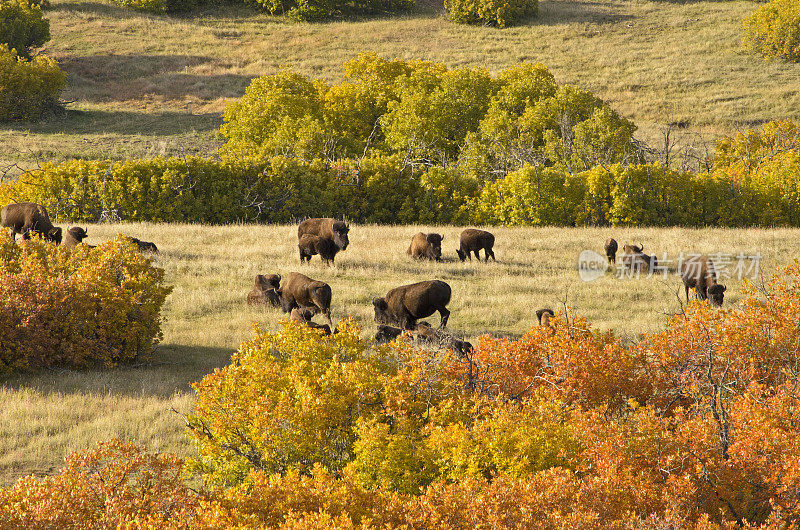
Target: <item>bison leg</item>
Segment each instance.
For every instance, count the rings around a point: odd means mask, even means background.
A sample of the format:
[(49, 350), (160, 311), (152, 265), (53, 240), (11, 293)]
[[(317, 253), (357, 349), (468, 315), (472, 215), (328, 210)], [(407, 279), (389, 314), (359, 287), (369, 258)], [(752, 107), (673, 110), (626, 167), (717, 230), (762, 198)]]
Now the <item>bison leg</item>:
[(444, 307), (443, 307), (439, 309), (440, 315), (441, 317), (440, 328), (445, 328), (451, 312)]
[(487, 248), (485, 249), (486, 253), (486, 261), (488, 262), (489, 257), (491, 257), (493, 261), (496, 261), (496, 259), (493, 251), (492, 248)]
[(330, 308), (325, 308), (327, 309), (321, 309), (321, 312), (328, 322), (329, 325), (329, 329), (332, 329), (334, 326), (331, 319), (331, 312)]

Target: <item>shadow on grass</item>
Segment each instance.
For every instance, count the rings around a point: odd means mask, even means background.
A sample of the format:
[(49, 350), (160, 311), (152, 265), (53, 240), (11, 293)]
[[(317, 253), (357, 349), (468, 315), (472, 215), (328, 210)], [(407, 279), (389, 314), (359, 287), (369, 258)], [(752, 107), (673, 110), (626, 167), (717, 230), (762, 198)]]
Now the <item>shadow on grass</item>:
[(163, 398), (169, 398), (177, 392), (191, 392), (191, 384), (201, 379), (216, 368), (229, 364), (233, 349), (168, 344), (159, 346), (149, 360), (127, 364), (122, 364), (114, 368), (65, 369), (55, 368), (42, 370), (32, 373), (13, 374), (0, 377), (0, 384), (15, 389), (33, 389), (43, 394), (54, 393), (95, 393), (128, 396), (149, 396)]
[(67, 110), (65, 117), (55, 117), (39, 122), (18, 122), (0, 126), (0, 130), (21, 131), (37, 134), (93, 135), (104, 134), (136, 135), (158, 137), (184, 134), (191, 132), (206, 132), (218, 129), (222, 122), (221, 116), (217, 113), (195, 114), (175, 112), (151, 113), (126, 111), (80, 110)]

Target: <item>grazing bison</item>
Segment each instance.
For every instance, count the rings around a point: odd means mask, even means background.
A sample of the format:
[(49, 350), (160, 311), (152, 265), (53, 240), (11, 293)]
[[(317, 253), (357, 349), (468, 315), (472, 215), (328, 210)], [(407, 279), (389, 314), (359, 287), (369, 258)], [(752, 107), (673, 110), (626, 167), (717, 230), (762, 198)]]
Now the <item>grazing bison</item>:
[(274, 307), (281, 307), (280, 299), (278, 292), (280, 285), (281, 276), (276, 274), (264, 275), (258, 274), (255, 278), (254, 287), (247, 296), (247, 304), (252, 305), (259, 304), (270, 305)]
[(298, 227), (298, 241), (306, 234), (313, 235), (331, 240), (341, 251), (345, 250), (349, 244), (349, 227), (345, 222), (336, 220), (331, 218), (310, 218), (300, 223)]
[(62, 238), (62, 229), (59, 227), (54, 227), (50, 221), (46, 208), (36, 203), (28, 202), (10, 204), (5, 206), (0, 213), (0, 220), (3, 227), (11, 229), (12, 239), (16, 239), (16, 234), (22, 234), (23, 239), (28, 239), (31, 231), (38, 234), (48, 240), (60, 245)]
[(554, 313), (551, 309), (547, 308), (543, 308), (536, 311), (537, 318), (539, 323), (539, 326), (544, 327), (551, 327), (550, 323), (550, 319), (554, 317)]
[(459, 257), (462, 262), (467, 258), (472, 259), (471, 253), (474, 252), (476, 259), (480, 260), (479, 251), (484, 249), (485, 253), (485, 262), (491, 257), (495, 262), (496, 259), (492, 249), (495, 241), (495, 237), (491, 232), (469, 228), (462, 231), (460, 238), (460, 248), (456, 250)]
[(606, 255), (609, 265), (616, 264), (616, 255), (618, 248), (618, 244), (615, 239), (611, 238), (607, 238), (604, 246)]
[(333, 327), (330, 308), (332, 293), (330, 286), (326, 283), (314, 280), (300, 273), (293, 272), (290, 273), (279, 292), (283, 311), (288, 313), (295, 308), (310, 308), (316, 312), (321, 312), (326, 318), (330, 326)]
[(655, 256), (651, 256), (643, 253), (643, 245), (640, 244), (639, 246), (627, 244), (623, 246), (623, 253), (622, 260), (625, 267), (632, 270), (641, 271), (653, 271), (657, 266), (657, 260)]
[(412, 241), (406, 253), (410, 255), (415, 259), (427, 259), (435, 261), (441, 261), (441, 245), (443, 238), (440, 234), (433, 233), (427, 234), (420, 232), (413, 236)]
[(428, 322), (419, 322), (416, 326), (414, 335), (418, 341), (436, 347), (451, 349), (456, 352), (460, 359), (465, 357), (473, 352), (473, 347), (471, 343), (461, 340), (442, 330), (436, 330), (432, 328)]
[(290, 320), (304, 324), (313, 329), (318, 329), (322, 330), (324, 335), (331, 335), (331, 329), (329, 325), (325, 324), (318, 324), (312, 321), (314, 314), (313, 310), (305, 308), (293, 308), (290, 315)]
[(71, 227), (66, 233), (63, 238), (61, 245), (67, 248), (74, 248), (78, 246), (88, 235), (86, 230), (80, 227)]
[(312, 256), (319, 254), (321, 258), (326, 265), (332, 265), (334, 261), (335, 255), (339, 252), (339, 247), (330, 239), (309, 234), (305, 234), (300, 237), (298, 246), (299, 250), (301, 264), (306, 261), (310, 262)]
[(402, 334), (403, 330), (399, 328), (391, 326), (385, 325), (377, 325), (377, 332), (375, 336), (375, 340), (376, 344), (382, 344), (390, 342), (395, 339)]
[(445, 327), (450, 314), (446, 307), (451, 297), (451, 287), (446, 283), (439, 280), (430, 280), (395, 288), (389, 291), (385, 297), (378, 297), (373, 300), (375, 312), (375, 321), (380, 324), (395, 325), (403, 329), (413, 330), (418, 319), (427, 317), (438, 311), (441, 317), (441, 328)]
[(712, 305), (717, 306), (721, 306), (724, 298), (725, 286), (717, 283), (717, 279), (713, 262), (706, 256), (693, 256), (687, 260), (683, 261), (680, 266), (680, 272), (684, 284), (687, 301), (689, 300), (688, 295), (689, 288), (694, 288), (696, 292), (696, 296), (698, 300), (702, 300), (709, 299)]

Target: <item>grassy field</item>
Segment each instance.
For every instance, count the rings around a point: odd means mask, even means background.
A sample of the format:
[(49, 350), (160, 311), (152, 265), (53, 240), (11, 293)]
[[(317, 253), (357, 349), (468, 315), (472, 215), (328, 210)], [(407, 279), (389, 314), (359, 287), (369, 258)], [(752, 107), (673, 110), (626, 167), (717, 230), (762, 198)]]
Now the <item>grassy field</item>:
[(67, 115), (41, 123), (0, 125), (0, 166), (15, 163), (27, 168), (44, 161), (75, 157), (120, 158), (193, 153), (211, 155), (220, 143), (216, 133), (225, 102), (240, 97), (252, 77), (275, 72), (284, 65), (314, 77), (340, 78), (342, 62), (362, 51), (374, 51), (386, 57), (435, 59), (453, 67), (484, 67), (493, 72), (522, 61), (542, 62), (552, 70), (559, 82), (576, 84), (593, 91), (640, 127), (639, 137), (657, 146), (662, 129), (670, 123), (682, 126), (683, 142), (710, 141), (717, 135), (777, 118), (800, 119), (800, 65), (764, 61), (740, 48), (742, 19), (757, 6), (750, 0), (541, 0), (540, 15), (519, 26), (502, 30), (456, 25), (444, 19), (440, 2), (421, 2), (414, 12), (398, 17), (310, 24), (289, 22), (242, 7), (222, 7), (184, 17), (151, 16), (122, 9), (107, 0), (54, 0), (49, 14), (53, 38), (43, 52), (58, 59), (69, 76)]
[[(472, 339), (481, 334), (518, 337), (535, 323), (535, 309), (547, 306), (558, 309), (565, 303), (600, 329), (614, 329), (633, 341), (640, 333), (662, 329), (668, 316), (681, 309), (676, 293), (682, 290), (678, 277), (619, 279), (611, 273), (590, 283), (580, 281), (576, 266), (579, 253), (586, 248), (602, 252), (602, 241), (611, 235), (621, 242), (643, 242), (645, 249), (674, 259), (681, 252), (762, 254), (761, 269), (767, 274), (800, 255), (800, 230), (751, 230), (496, 228), (496, 263), (458, 262), (454, 250), (460, 229), (449, 227), (399, 227), (353, 226), (350, 247), (337, 257), (337, 267), (327, 268), (315, 257), (311, 265), (299, 266), (295, 226), (223, 226), (130, 224), (88, 226), (90, 244), (100, 243), (120, 231), (156, 242), (162, 251), (156, 260), (174, 289), (165, 306), (164, 341), (158, 348), (151, 363), (108, 370), (50, 370), (34, 374), (7, 376), (0, 381), (0, 484), (7, 484), (24, 474), (53, 472), (70, 451), (84, 448), (109, 437), (137, 438), (151, 449), (187, 454), (192, 450), (179, 417), (169, 410), (190, 411), (194, 399), (190, 384), (227, 361), (239, 342), (252, 336), (251, 323), (258, 322), (265, 330), (275, 330), (283, 316), (278, 310), (247, 307), (244, 301), (256, 273), (301, 271), (333, 286), (333, 322), (350, 315), (362, 324), (365, 336), (374, 332), (372, 298), (398, 285), (437, 277), (453, 286), (449, 328)], [(405, 253), (410, 237), (419, 230), (443, 233), (445, 262), (440, 263), (414, 262)], [(734, 306), (741, 297), (741, 281), (727, 280), (726, 305)], [(438, 314), (428, 320), (438, 325)]]

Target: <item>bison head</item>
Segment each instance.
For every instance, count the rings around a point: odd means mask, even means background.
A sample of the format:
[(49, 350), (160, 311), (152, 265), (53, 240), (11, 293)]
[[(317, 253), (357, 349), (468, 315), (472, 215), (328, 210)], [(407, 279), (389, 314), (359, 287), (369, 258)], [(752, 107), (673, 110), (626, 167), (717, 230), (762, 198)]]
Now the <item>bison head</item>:
[(373, 302), (375, 313), (375, 319), (376, 323), (387, 325), (391, 325), (395, 323), (395, 320), (389, 310), (388, 304), (385, 298), (381, 297), (373, 298)]
[(265, 275), (259, 274), (255, 278), (255, 285), (263, 291), (270, 289), (279, 289), (280, 285), (281, 276), (276, 274)]
[(456, 249), (456, 252), (458, 256), (462, 262), (466, 260), (467, 256), (466, 257), (466, 253), (459, 249)]
[(349, 244), (349, 239), (348, 235), (349, 231), (347, 224), (342, 221), (337, 221), (333, 223), (332, 230), (334, 238), (333, 239), (334, 243), (342, 250), (346, 250), (346, 249)]
[(73, 238), (79, 242), (88, 237), (87, 231), (81, 227), (73, 227), (68, 230), (68, 232)]
[(398, 337), (403, 331), (399, 328), (385, 325), (379, 325), (377, 329), (378, 329), (374, 339), (377, 344), (382, 344), (390, 342)]
[(49, 230), (45, 236), (46, 239), (55, 243), (60, 244), (62, 240), (62, 229), (59, 227), (54, 227)]
[(713, 306), (719, 306), (723, 305), (724, 293), (726, 290), (726, 286), (720, 284), (716, 284), (711, 286), (707, 290), (707, 294), (708, 298)]
[(441, 246), (443, 239), (442, 235), (434, 233), (430, 233), (432, 234), (427, 234), (426, 239), (428, 244), (428, 248), (426, 252), (427, 257), (437, 261), (441, 259), (442, 249), (441, 251)]

